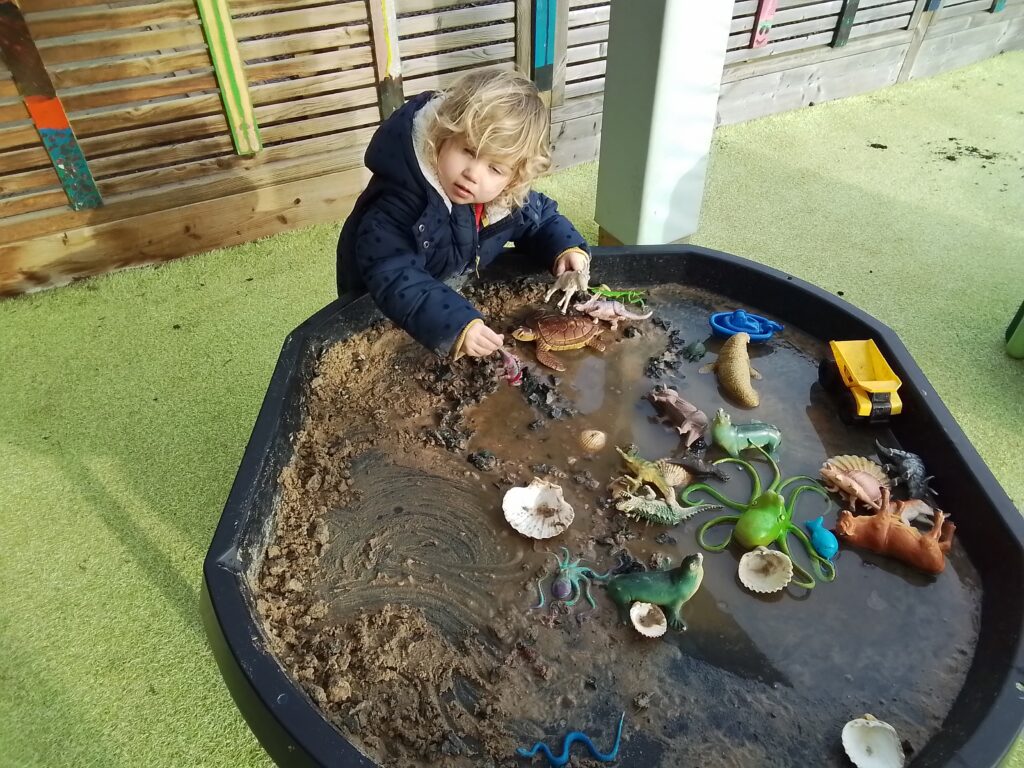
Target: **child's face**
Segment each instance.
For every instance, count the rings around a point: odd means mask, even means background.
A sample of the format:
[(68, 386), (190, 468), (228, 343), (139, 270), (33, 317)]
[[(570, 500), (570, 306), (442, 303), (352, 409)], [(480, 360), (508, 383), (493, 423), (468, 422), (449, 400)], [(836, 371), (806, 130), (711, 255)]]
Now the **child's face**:
[(442, 187), (452, 202), (458, 204), (482, 204), (490, 203), (504, 191), (511, 179), (512, 170), (509, 166), (495, 159), (483, 155), (477, 156), (474, 149), (466, 144), (465, 140), (458, 135), (448, 139), (442, 144), (438, 157), (438, 176)]

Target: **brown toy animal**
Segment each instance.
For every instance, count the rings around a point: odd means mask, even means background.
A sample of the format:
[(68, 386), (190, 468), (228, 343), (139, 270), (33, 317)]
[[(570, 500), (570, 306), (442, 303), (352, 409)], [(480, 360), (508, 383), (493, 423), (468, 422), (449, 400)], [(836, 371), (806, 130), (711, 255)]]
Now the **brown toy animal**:
[(955, 525), (946, 521), (943, 511), (935, 510), (932, 529), (925, 533), (905, 523), (900, 516), (908, 502), (890, 501), (888, 488), (883, 487), (880, 508), (871, 515), (856, 517), (847, 510), (841, 510), (835, 532), (843, 541), (899, 560), (926, 573), (939, 574), (944, 570), (946, 554), (951, 548)]

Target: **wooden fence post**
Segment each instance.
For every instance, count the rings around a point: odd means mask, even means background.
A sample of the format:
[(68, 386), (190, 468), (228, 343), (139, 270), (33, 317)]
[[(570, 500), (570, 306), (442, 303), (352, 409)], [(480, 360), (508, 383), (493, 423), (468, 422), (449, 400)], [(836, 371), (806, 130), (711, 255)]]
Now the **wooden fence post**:
[(531, 77), (532, 53), (532, 26), (533, 4), (532, 0), (515, 0), (515, 68), (521, 74), (527, 77)]
[(564, 103), (564, 95), (566, 82), (568, 50), (569, 0), (554, 0), (557, 4), (556, 8), (554, 38), (552, 83), (551, 94), (551, 106), (558, 106)]
[(71, 127), (65, 110), (30, 32), (17, 0), (0, 0), (0, 53), (12, 75), (16, 87), (31, 118), (73, 210), (99, 208), (103, 203), (83, 152)]
[(404, 104), (405, 99), (402, 81), (397, 18), (394, 0), (367, 0), (377, 80), (378, 103), (382, 121)]
[(902, 63), (900, 71), (897, 77), (897, 82), (901, 83), (909, 80), (919, 50), (926, 36), (933, 14), (925, 10), (928, 0), (920, 0), (913, 13), (908, 28), (913, 31), (913, 36)]
[(262, 149), (258, 125), (249, 93), (248, 84), (243, 62), (233, 27), (227, 0), (195, 0), (200, 16), (201, 24), (209, 50), (236, 153), (240, 155), (253, 155)]
[(842, 11), (840, 15), (833, 40), (831, 46), (835, 48), (846, 46), (853, 25), (855, 16), (859, 7), (859, 0), (845, 0)]

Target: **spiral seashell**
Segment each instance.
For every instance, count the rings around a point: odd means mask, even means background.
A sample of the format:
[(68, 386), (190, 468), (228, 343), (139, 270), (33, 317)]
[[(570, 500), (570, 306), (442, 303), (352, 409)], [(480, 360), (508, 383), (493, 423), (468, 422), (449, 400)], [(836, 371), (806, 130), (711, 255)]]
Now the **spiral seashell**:
[(791, 560), (785, 553), (759, 546), (754, 550), (746, 553), (741, 557), (738, 571), (739, 579), (744, 586), (754, 592), (765, 594), (777, 592), (782, 589), (791, 581), (793, 573), (793, 565)]
[(838, 471), (851, 473), (857, 471), (866, 472), (883, 487), (890, 487), (890, 479), (881, 466), (875, 462), (864, 457), (853, 455), (838, 455), (827, 459), (822, 466), (830, 465)]
[(546, 539), (558, 535), (567, 529), (574, 519), (574, 510), (564, 499), (559, 485), (535, 478), (527, 487), (511, 487), (503, 497), (502, 506), (506, 520), (515, 530), (524, 536), (535, 539)]
[(653, 638), (659, 637), (665, 634), (668, 626), (665, 614), (659, 606), (644, 602), (634, 602), (630, 608), (630, 619), (635, 629), (643, 636)]
[(896, 730), (889, 724), (878, 720), (870, 714), (866, 714), (862, 717), (849, 721), (842, 730), (842, 743), (847, 755), (857, 768), (902, 768), (905, 764), (905, 755)]
[(589, 453), (594, 453), (598, 452), (604, 448), (607, 442), (607, 436), (604, 432), (594, 429), (585, 429), (580, 432), (579, 437), (579, 443), (584, 450)]

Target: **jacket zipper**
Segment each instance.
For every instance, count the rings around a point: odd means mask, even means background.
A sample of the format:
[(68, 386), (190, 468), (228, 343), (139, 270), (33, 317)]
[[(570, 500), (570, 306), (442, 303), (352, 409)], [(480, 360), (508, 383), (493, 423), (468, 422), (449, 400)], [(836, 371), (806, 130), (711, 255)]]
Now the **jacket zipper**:
[(485, 234), (492, 234), (511, 227), (513, 225), (512, 216), (507, 216), (499, 221), (484, 227), (475, 233), (475, 265), (474, 270), (478, 278), (479, 276), (480, 252), (480, 244)]

